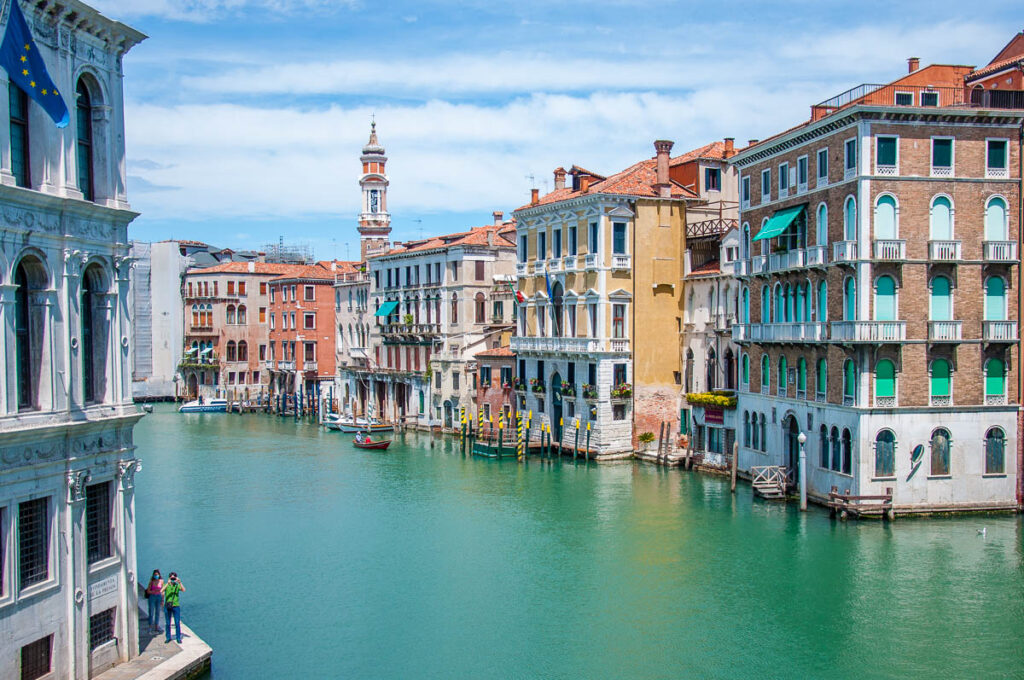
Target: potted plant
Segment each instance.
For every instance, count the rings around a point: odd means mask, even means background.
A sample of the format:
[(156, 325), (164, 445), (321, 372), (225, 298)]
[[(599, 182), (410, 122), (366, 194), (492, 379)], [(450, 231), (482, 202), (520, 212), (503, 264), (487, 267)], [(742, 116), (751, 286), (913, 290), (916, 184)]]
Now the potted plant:
[(596, 400), (598, 397), (598, 392), (595, 386), (588, 383), (586, 383), (581, 386), (582, 392), (584, 399), (591, 400)]
[(560, 387), (561, 393), (565, 396), (575, 396), (575, 386), (571, 383), (567, 381), (562, 381)]
[(641, 433), (638, 437), (638, 441), (640, 442), (642, 451), (648, 451), (651, 443), (655, 440), (655, 436), (653, 432), (648, 431)]
[(536, 378), (530, 379), (531, 391), (537, 393), (541, 393), (545, 392), (544, 384), (540, 379)]
[(525, 386), (522, 379), (518, 377), (513, 379), (513, 389), (517, 391), (525, 391)]
[(612, 388), (611, 393), (611, 397), (614, 399), (625, 399), (631, 397), (632, 393), (632, 389), (630, 383), (622, 383)]
[(405, 314), (403, 318), (403, 321), (406, 326), (410, 326), (413, 324), (414, 318), (413, 314)]

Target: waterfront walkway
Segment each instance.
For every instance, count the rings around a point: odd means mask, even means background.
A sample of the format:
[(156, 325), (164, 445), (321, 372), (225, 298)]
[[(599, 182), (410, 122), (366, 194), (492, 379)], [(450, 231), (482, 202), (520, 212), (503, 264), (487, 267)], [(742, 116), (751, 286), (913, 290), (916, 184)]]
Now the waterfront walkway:
[(169, 643), (165, 642), (163, 633), (153, 635), (149, 633), (148, 613), (140, 608), (139, 613), (140, 655), (128, 662), (114, 667), (94, 678), (94, 680), (178, 680), (195, 678), (210, 670), (212, 649), (190, 629), (182, 623), (182, 641), (180, 645), (173, 640)]

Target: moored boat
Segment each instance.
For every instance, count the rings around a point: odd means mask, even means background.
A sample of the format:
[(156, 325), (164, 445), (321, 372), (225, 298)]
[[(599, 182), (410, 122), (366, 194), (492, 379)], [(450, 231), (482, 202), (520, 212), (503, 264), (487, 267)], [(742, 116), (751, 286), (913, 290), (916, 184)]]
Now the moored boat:
[(341, 416), (335, 415), (326, 419), (323, 424), (325, 428), (347, 433), (370, 432), (389, 432), (393, 431), (393, 425), (374, 419), (368, 420), (362, 417), (354, 419), (350, 416)]
[(384, 450), (388, 448), (391, 442), (390, 440), (372, 441), (361, 440), (357, 438), (352, 441), (355, 447), (363, 449)]
[(186, 403), (179, 407), (178, 412), (183, 413), (212, 412), (227, 412), (227, 399), (211, 399), (202, 401), (198, 400), (194, 400)]

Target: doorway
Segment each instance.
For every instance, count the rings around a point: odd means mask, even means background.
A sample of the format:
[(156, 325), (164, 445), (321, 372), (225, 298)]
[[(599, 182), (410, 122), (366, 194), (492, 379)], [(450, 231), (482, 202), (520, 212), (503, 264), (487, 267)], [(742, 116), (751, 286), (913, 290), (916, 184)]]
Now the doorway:
[(552, 408), (551, 419), (554, 446), (558, 447), (562, 439), (562, 432), (563, 428), (562, 421), (563, 414), (562, 393), (562, 378), (557, 371), (552, 374), (550, 390)]

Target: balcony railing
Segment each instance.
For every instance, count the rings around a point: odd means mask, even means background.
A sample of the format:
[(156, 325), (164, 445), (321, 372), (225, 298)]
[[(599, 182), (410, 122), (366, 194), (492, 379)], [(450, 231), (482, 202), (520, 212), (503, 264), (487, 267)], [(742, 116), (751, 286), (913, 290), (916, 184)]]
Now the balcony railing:
[(874, 241), (874, 258), (880, 260), (905, 260), (905, 253), (906, 241), (894, 239), (881, 239)]
[(770, 391), (769, 390), (769, 385), (766, 383), (762, 383), (760, 391), (762, 395), (769, 395)]
[(952, 399), (951, 395), (931, 395), (929, 399), (929, 405), (933, 407), (947, 407), (952, 406)]
[(545, 270), (545, 262), (542, 260), (538, 260), (533, 263), (533, 270), (534, 274), (543, 274)]
[(733, 324), (732, 329), (732, 339), (737, 342), (820, 342), (827, 339), (827, 324), (815, 322), (802, 322), (796, 323), (740, 324)]
[(805, 266), (805, 251), (802, 249), (795, 249), (784, 252), (776, 253), (770, 253), (768, 261), (768, 266), (770, 271), (777, 271), (796, 268), (800, 268)]
[(295, 361), (278, 361), (278, 369), (284, 371), (288, 371), (295, 370)]
[(883, 396), (875, 395), (874, 402), (874, 406), (877, 408), (894, 408), (898, 404), (896, 396)]
[(819, 403), (825, 403), (827, 399), (827, 396), (825, 392), (816, 392), (815, 401)]
[(745, 276), (749, 276), (751, 273), (751, 264), (750, 260), (739, 259), (733, 262), (733, 268), (734, 276), (740, 277)]
[(755, 275), (760, 274), (765, 272), (767, 268), (767, 256), (763, 255), (756, 255), (751, 258), (751, 273)]
[(831, 322), (831, 336), (833, 341), (848, 342), (901, 342), (906, 340), (906, 321), (843, 321)]
[(894, 176), (898, 174), (898, 169), (896, 165), (880, 164), (875, 167), (875, 174), (881, 176)]
[(1013, 262), (1017, 260), (1017, 244), (1013, 241), (983, 241), (984, 260), (990, 262)]
[(1015, 342), (1019, 339), (1017, 327), (1017, 321), (991, 321), (987, 320), (982, 322), (983, 326), (983, 340), (987, 342)]
[(961, 241), (937, 240), (933, 240), (929, 242), (929, 259), (935, 261), (957, 261), (961, 260)]
[(855, 395), (844, 394), (843, 399), (843, 405), (849, 407), (856, 406), (856, 399)]
[(562, 261), (563, 269), (568, 272), (576, 270), (576, 255), (570, 255), (564, 257)]
[(818, 245), (816, 246), (811, 246), (806, 249), (806, 266), (822, 266), (827, 264), (827, 245)]
[(962, 321), (958, 320), (947, 320), (943, 321), (928, 321), (929, 340), (933, 342), (959, 342), (962, 338)]
[(953, 177), (953, 166), (931, 166), (931, 177)]
[(613, 255), (612, 260), (612, 269), (630, 269), (631, 265), (631, 259), (629, 255)]
[(1006, 405), (1007, 401), (1006, 395), (985, 395), (985, 406), (1001, 406)]
[(586, 338), (537, 337), (512, 337), (511, 342), (512, 351), (521, 352), (582, 353), (593, 353), (605, 351), (604, 341), (600, 339)]
[(1008, 168), (994, 168), (986, 167), (986, 178), (993, 179), (1005, 179), (1009, 177), (1009, 173)]
[(551, 272), (558, 272), (561, 268), (561, 260), (557, 258), (552, 258), (547, 261), (547, 270)]
[(620, 353), (625, 352), (629, 352), (630, 345), (628, 339), (611, 339), (610, 342), (610, 351)]
[(598, 265), (598, 259), (597, 254), (587, 254), (584, 259), (584, 265), (586, 269), (595, 269)]
[(516, 265), (516, 272), (517, 276), (525, 276), (527, 273), (527, 263), (523, 262), (517, 262)]
[(316, 372), (318, 369), (318, 362), (314, 361), (304, 361), (303, 364), (302, 370), (306, 372)]
[(833, 243), (833, 262), (852, 262), (858, 260), (858, 245), (856, 241), (841, 241)]
[(788, 385), (784, 383), (778, 386), (777, 391), (777, 396), (782, 397), (788, 397)]
[(806, 398), (806, 390), (797, 389), (795, 395), (796, 393), (796, 399), (801, 400), (805, 400)]

